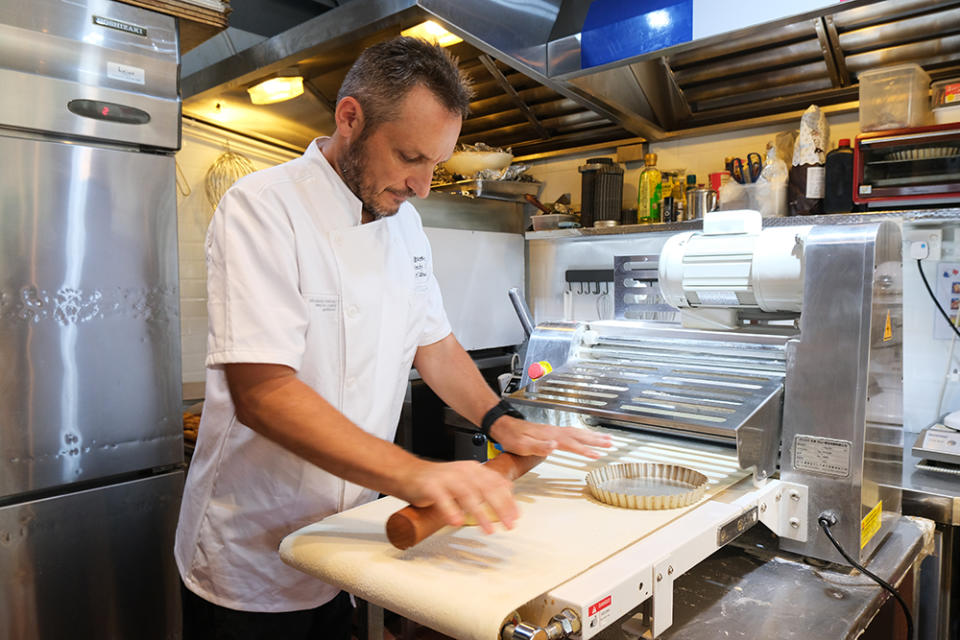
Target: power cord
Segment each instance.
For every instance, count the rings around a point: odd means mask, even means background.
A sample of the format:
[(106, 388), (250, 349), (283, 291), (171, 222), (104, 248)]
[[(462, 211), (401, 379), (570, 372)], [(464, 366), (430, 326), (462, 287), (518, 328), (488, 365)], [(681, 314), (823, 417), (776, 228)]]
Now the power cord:
[(896, 599), (903, 611), (907, 627), (907, 640), (913, 640), (914, 636), (914, 625), (912, 616), (905, 602), (896, 590), (888, 583), (874, 574), (858, 563), (845, 551), (830, 530), (831, 526), (836, 523), (836, 516), (820, 515), (818, 519), (818, 523), (832, 544), (848, 563), (859, 571), (873, 580), (890, 593)]
[(917, 267), (926, 289), (937, 308), (947, 323), (958, 337), (960, 337), (960, 331), (940, 304), (929, 283), (922, 268), (921, 260), (917, 258)]

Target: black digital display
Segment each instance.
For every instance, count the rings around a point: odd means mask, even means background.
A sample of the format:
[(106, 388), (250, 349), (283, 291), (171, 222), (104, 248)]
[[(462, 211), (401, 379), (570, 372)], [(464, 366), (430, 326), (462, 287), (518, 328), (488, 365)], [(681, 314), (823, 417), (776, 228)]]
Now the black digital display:
[(68, 102), (67, 107), (73, 113), (84, 117), (128, 124), (147, 124), (151, 118), (149, 113), (140, 109), (124, 105), (108, 102), (84, 99), (76, 99)]

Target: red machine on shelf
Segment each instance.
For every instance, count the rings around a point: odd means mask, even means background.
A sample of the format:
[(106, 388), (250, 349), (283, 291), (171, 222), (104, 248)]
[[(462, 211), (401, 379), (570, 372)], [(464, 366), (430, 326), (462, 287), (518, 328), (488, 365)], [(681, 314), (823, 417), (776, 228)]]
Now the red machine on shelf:
[(903, 205), (911, 203), (925, 205), (960, 202), (960, 122), (915, 128), (880, 131), (861, 134), (856, 138), (854, 164), (854, 202), (872, 207)]

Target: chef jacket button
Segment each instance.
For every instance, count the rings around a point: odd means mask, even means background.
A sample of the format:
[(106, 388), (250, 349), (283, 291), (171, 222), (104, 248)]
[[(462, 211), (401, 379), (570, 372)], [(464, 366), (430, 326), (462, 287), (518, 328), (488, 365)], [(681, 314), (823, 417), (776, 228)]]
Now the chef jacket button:
[(356, 383), (356, 379), (352, 376), (345, 379), (345, 383), (348, 388), (352, 388), (354, 387)]
[(347, 313), (348, 317), (353, 318), (357, 317), (359, 313), (359, 308), (355, 305), (350, 305), (347, 309)]

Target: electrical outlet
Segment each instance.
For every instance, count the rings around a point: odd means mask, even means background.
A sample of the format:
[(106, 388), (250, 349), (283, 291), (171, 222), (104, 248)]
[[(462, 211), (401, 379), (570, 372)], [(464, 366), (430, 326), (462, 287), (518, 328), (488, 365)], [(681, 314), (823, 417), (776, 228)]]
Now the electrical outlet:
[(915, 228), (905, 230), (905, 238), (908, 248), (912, 243), (921, 242), (926, 243), (928, 247), (928, 251), (925, 259), (932, 261), (937, 261), (941, 260), (942, 252), (942, 229), (936, 228)]

